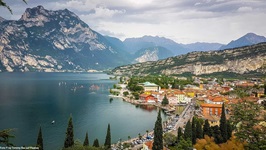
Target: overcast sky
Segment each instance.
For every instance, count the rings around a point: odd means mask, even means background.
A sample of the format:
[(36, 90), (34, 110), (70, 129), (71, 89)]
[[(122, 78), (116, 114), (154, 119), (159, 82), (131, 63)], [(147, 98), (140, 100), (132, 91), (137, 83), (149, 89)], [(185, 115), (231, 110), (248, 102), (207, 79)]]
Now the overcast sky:
[(159, 36), (169, 38), (179, 43), (208, 42), (229, 43), (230, 41), (238, 38), (249, 32), (252, 32), (261, 35), (266, 36), (266, 4), (265, 0), (56, 0), (27, 0), (28, 4), (24, 4), (21, 0), (3, 0), (10, 6), (13, 11), (13, 15), (10, 14), (9, 11), (2, 7), (0, 7), (0, 16), (6, 19), (11, 19), (16, 20), (20, 18), (26, 8), (41, 5), (46, 9), (51, 10), (65, 9), (66, 8), (75, 13), (94, 30), (104, 35), (114, 36), (123, 40), (130, 37), (141, 37), (145, 35)]

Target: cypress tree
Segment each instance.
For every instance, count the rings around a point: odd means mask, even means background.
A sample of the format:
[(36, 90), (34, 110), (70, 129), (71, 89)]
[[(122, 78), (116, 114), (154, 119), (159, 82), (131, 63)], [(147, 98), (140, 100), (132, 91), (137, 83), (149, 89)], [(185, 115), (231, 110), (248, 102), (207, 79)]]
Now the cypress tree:
[(162, 105), (168, 105), (169, 103), (168, 99), (167, 99), (166, 95), (165, 95), (162, 101)]
[(225, 142), (223, 142), (223, 137), (220, 130), (218, 125), (211, 127), (212, 128), (214, 140), (216, 144), (220, 144)]
[(37, 147), (40, 149), (38, 150), (43, 150), (43, 144), (42, 131), (40, 126), (37, 140)]
[(74, 128), (73, 130), (72, 116), (70, 114), (70, 116), (67, 129), (66, 134), (66, 136), (64, 144), (64, 148), (66, 148), (70, 147), (74, 145), (74, 130), (73, 132)]
[(89, 146), (89, 145), (88, 132), (86, 132), (85, 140), (84, 141), (83, 146)]
[(163, 148), (163, 134), (162, 123), (161, 112), (159, 109), (157, 119), (155, 123), (154, 132), (154, 140), (152, 150), (162, 150)]
[(190, 121), (191, 120), (189, 120), (186, 125), (185, 128), (184, 135), (184, 139), (187, 140), (191, 140), (192, 138), (192, 127)]
[(99, 147), (99, 142), (97, 138), (96, 138), (93, 143), (93, 147)]
[(220, 128), (222, 139), (223, 137), (223, 142), (226, 142), (227, 140), (227, 134), (228, 136), (227, 129), (227, 125), (226, 121), (225, 110), (224, 104), (223, 102), (222, 108), (222, 112), (220, 120)]
[(227, 140), (229, 140), (231, 138), (232, 134), (232, 130), (233, 130), (230, 122), (228, 120), (227, 123)]
[(201, 124), (198, 120), (196, 123), (196, 139), (202, 139), (203, 137), (202, 125)]
[(196, 142), (196, 119), (197, 118), (193, 117), (192, 122), (192, 144), (194, 145)]
[(183, 138), (183, 135), (181, 127), (178, 127), (177, 141), (178, 142), (180, 142), (181, 138), (182, 136)]
[(204, 135), (208, 135), (210, 138), (212, 135), (212, 133), (209, 122), (208, 123), (208, 119), (206, 119), (203, 127), (203, 138), (204, 136)]
[(107, 132), (105, 141), (104, 146), (108, 149), (112, 148), (111, 147), (111, 135), (110, 128), (110, 124), (108, 124)]

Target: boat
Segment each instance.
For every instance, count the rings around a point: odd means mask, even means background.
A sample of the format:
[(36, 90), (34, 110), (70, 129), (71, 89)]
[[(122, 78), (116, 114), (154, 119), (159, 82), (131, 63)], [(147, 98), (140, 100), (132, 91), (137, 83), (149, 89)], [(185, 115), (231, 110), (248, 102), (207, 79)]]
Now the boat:
[(53, 124), (55, 123), (55, 120), (54, 120), (50, 123)]

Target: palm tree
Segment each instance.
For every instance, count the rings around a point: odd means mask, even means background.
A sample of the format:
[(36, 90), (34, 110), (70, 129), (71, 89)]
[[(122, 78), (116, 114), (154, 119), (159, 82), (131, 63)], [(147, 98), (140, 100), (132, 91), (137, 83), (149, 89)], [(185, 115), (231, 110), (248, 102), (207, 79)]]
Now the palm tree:
[(148, 137), (149, 130), (146, 130), (147, 136)]

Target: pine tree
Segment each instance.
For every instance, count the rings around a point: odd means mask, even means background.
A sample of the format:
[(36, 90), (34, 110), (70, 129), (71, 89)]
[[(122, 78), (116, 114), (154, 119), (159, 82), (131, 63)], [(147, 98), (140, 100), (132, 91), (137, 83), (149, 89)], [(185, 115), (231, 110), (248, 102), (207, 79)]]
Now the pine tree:
[(85, 140), (84, 141), (83, 146), (89, 146), (89, 145), (88, 132), (86, 132)]
[(228, 133), (227, 135), (227, 126), (225, 112), (225, 107), (223, 102), (222, 108), (222, 112), (220, 120), (220, 128), (221, 134), (223, 138), (223, 142), (226, 142), (228, 138), (227, 137)]
[(66, 148), (70, 147), (74, 145), (74, 130), (73, 132), (74, 128), (73, 130), (72, 116), (70, 114), (70, 116), (67, 129), (66, 134), (66, 136), (64, 144), (64, 148)]
[(203, 127), (203, 136), (206, 135), (208, 135), (210, 138), (212, 135), (212, 133), (209, 122), (208, 123), (208, 119), (206, 119)]
[(193, 117), (192, 122), (192, 144), (194, 145), (196, 142), (196, 119), (197, 118)]
[(93, 143), (93, 147), (99, 147), (99, 142), (97, 138), (96, 138)]
[(162, 101), (162, 105), (168, 105), (169, 103), (168, 98), (165, 96), (167, 95), (165, 95)]
[(203, 137), (202, 125), (201, 124), (198, 120), (196, 123), (196, 139), (202, 139)]
[(112, 148), (111, 147), (111, 135), (110, 128), (110, 124), (108, 124), (107, 132), (105, 141), (104, 146), (108, 149)]
[(177, 141), (178, 142), (182, 139), (180, 138), (184, 136), (183, 135), (181, 127), (178, 127)]
[(38, 150), (43, 150), (43, 144), (42, 131), (40, 126), (37, 140), (37, 147), (40, 149)]
[(163, 134), (162, 123), (161, 112), (159, 109), (157, 119), (155, 123), (154, 132), (154, 140), (152, 150), (162, 150), (163, 148)]
[(191, 120), (189, 120), (186, 125), (185, 128), (184, 135), (184, 139), (187, 140), (191, 140), (192, 138), (192, 127), (190, 121)]

